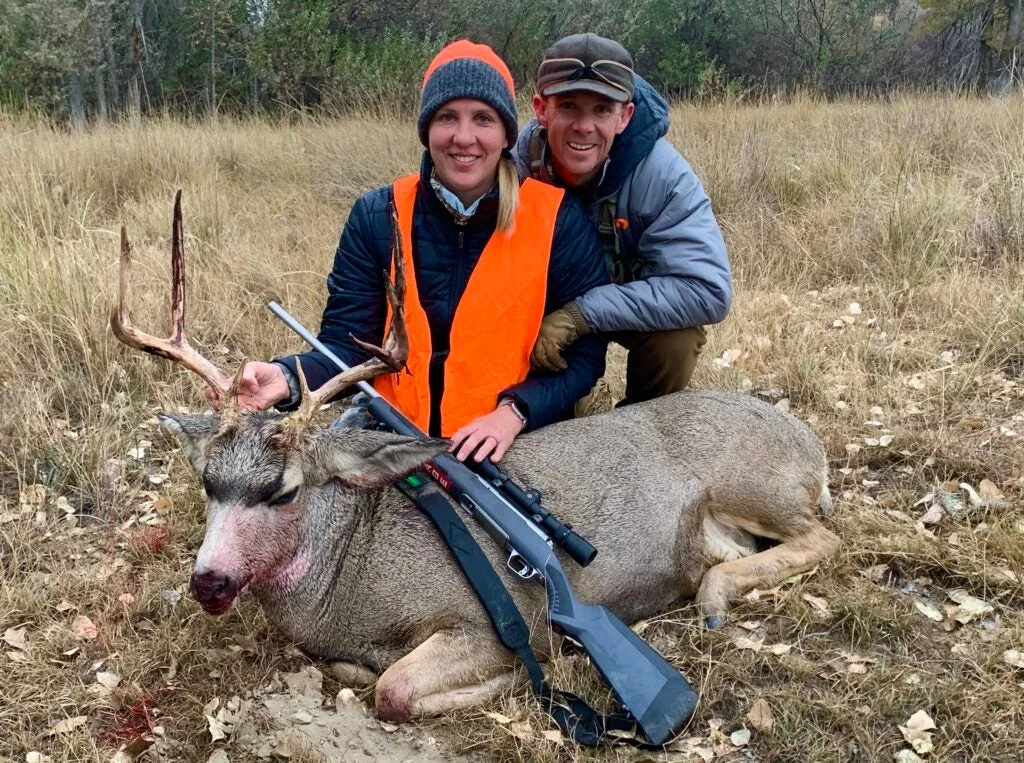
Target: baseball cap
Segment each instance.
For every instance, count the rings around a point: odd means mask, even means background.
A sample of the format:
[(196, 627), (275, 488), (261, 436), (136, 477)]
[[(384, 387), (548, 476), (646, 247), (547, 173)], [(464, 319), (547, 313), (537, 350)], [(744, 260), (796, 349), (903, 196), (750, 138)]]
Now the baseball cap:
[(576, 91), (587, 91), (600, 94), (618, 102), (626, 103), (632, 100), (634, 92), (634, 75), (632, 58), (623, 46), (614, 41), (592, 33), (582, 33), (564, 37), (547, 50), (538, 69), (537, 80), (538, 93), (543, 96)]

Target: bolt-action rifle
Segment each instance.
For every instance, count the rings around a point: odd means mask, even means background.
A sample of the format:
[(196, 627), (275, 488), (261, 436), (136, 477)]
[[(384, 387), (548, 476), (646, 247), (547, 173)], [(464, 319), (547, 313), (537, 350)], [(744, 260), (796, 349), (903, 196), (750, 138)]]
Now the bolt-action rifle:
[[(536, 492), (523, 490), (490, 461), (463, 463), (449, 454), (439, 455), (423, 468), (460, 508), (469, 513), (508, 554), (507, 567), (521, 579), (542, 579), (546, 587), (550, 627), (581, 645), (626, 712), (616, 716), (597, 716), (584, 703), (568, 694), (570, 710), (558, 715), (552, 707), (552, 697), (527, 642), (512, 646), (500, 621), (510, 619), (507, 610), (496, 615), (489, 594), (471, 579), (500, 636), (526, 663), (536, 690), (566, 733), (585, 744), (598, 744), (610, 728), (624, 728), (622, 717), (638, 727), (650, 745), (664, 745), (694, 713), (698, 697), (685, 679), (657, 652), (604, 606), (583, 603), (577, 599), (554, 550), (555, 543), (582, 567), (591, 562), (598, 551), (543, 507)], [(357, 384), (370, 398), (369, 412), (380, 422), (403, 436), (422, 438), (427, 436), (365, 381)], [(276, 302), (269, 302), (269, 308), (299, 336), (344, 371), (348, 366)], [(423, 480), (415, 475), (398, 486), (422, 507)], [(578, 733), (574, 727), (589, 712), (591, 733)], [(432, 516), (442, 534), (447, 534), (450, 522), (442, 523)], [(511, 615), (526, 630), (518, 611)], [(458, 559), (456, 544), (449, 544)], [(469, 576), (467, 566), (458, 560)]]

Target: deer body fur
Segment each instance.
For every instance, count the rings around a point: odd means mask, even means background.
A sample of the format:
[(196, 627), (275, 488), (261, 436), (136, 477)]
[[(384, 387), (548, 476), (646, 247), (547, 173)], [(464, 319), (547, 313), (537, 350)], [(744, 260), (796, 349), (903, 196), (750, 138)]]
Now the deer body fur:
[[(166, 419), (186, 442), (186, 451), (206, 453), (197, 464), (211, 495), (210, 520), (193, 579), (193, 592), (204, 602), (201, 580), (211, 575), (230, 580), (231, 599), (246, 585), (257, 595), (270, 621), (311, 655), (338, 664), (337, 673), (350, 683), (369, 684), (379, 675), (377, 705), (382, 716), (396, 721), (479, 701), (506, 685), (513, 658), (497, 641), (487, 617), (431, 523), (398, 490), (387, 485), (442, 448), (383, 433), (336, 429), (313, 430), (297, 467), (285, 451), (271, 459), (279, 415), (244, 413), (234, 432), (218, 435), (214, 424), (198, 428), (181, 419)], [(823, 447), (810, 429), (792, 416), (748, 395), (688, 390), (602, 414), (560, 423), (520, 438), (501, 464), (518, 483), (542, 489), (545, 505), (600, 549), (596, 560), (584, 569), (563, 558), (571, 584), (582, 601), (604, 604), (628, 624), (663, 611), (678, 600), (696, 597), (701, 613), (713, 627), (723, 621), (728, 601), (756, 586), (767, 587), (812, 567), (836, 548), (839, 539), (822, 526), (817, 515), (828, 507), (827, 472)], [(228, 482), (258, 483), (262, 482), (303, 483), (291, 518), (284, 509), (263, 520), (249, 519), (256, 533), (231, 532), (245, 522), (219, 520), (218, 513), (258, 514), (268, 509), (216, 497), (243, 493), (225, 489)], [(534, 632), (533, 647), (544, 656), (550, 651), (544, 587), (505, 575), (507, 586)], [(359, 461), (387, 446), (392, 450), (381, 485), (369, 489)], [(468, 517), (467, 525), (498, 570), (506, 561), (491, 539)], [(758, 537), (778, 542), (758, 553)], [(263, 566), (252, 566), (245, 556), (258, 557)], [(196, 430), (216, 439), (210, 446)]]

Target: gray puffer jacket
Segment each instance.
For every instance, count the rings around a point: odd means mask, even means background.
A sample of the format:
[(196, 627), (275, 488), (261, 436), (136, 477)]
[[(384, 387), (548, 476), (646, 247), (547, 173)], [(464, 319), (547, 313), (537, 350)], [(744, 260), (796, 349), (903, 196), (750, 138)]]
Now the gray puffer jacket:
[[(640, 76), (636, 76), (635, 112), (627, 129), (616, 138), (597, 185), (574, 193), (582, 201), (592, 221), (600, 228), (605, 207), (606, 255), (613, 283), (595, 288), (575, 300), (590, 328), (598, 332), (672, 330), (721, 322), (727, 316), (732, 300), (732, 281), (725, 243), (702, 184), (680, 153), (664, 137), (669, 125), (668, 103)], [(534, 117), (520, 132), (514, 153), (521, 176), (561, 185), (552, 172), (545, 132)], [(615, 207), (615, 226), (610, 225), (611, 199)]]

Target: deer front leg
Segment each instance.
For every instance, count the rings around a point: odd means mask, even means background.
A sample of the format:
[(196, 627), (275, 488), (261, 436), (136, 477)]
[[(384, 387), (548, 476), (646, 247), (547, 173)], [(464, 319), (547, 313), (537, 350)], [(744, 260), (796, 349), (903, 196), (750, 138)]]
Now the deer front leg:
[(500, 693), (513, 679), (511, 656), (489, 632), (444, 630), (435, 633), (410, 653), (390, 666), (377, 681), (375, 702), (378, 715), (381, 719), (400, 723), (415, 717), (435, 715), (481, 703)]
[(378, 679), (377, 673), (361, 665), (355, 663), (338, 661), (330, 663), (331, 671), (341, 684), (345, 687), (353, 689), (365, 689), (373, 685)]
[(820, 561), (835, 552), (841, 542), (837, 536), (821, 525), (815, 525), (806, 533), (760, 553), (715, 565), (705, 573), (696, 600), (707, 625), (710, 629), (717, 629), (724, 624), (728, 605), (730, 601), (756, 587), (770, 587), (792, 576), (811, 569)]

